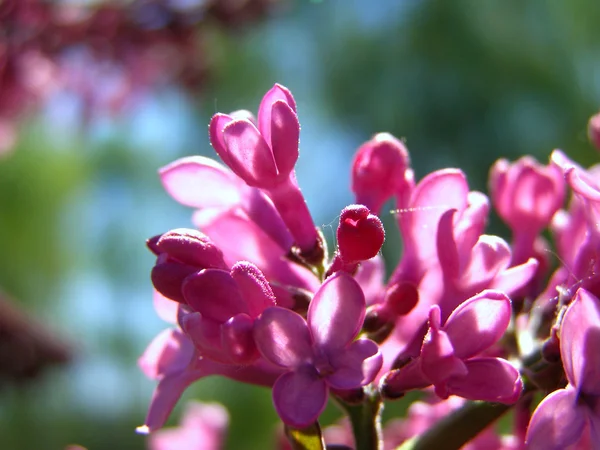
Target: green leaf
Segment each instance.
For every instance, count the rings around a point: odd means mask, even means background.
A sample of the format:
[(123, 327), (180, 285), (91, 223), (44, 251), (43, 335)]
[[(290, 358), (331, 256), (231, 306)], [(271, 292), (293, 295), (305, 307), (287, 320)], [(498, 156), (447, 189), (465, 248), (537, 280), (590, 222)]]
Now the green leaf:
[(285, 433), (291, 445), (293, 450), (325, 450), (325, 443), (321, 433), (321, 429), (317, 421), (314, 424), (308, 427), (300, 429), (295, 428), (285, 425)]

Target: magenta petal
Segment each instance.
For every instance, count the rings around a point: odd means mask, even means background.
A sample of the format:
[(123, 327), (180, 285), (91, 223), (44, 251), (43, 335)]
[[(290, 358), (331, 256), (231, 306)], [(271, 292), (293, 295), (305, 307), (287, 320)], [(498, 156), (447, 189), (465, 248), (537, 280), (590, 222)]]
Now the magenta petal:
[(221, 340), (222, 348), (228, 355), (231, 361), (235, 364), (248, 364), (255, 360), (260, 356), (257, 350), (254, 342), (253, 333), (254, 320), (246, 314), (238, 314), (221, 326)]
[(177, 323), (177, 318), (178, 308), (180, 303), (169, 299), (161, 294), (155, 289), (153, 291), (153, 305), (156, 312), (159, 317), (163, 320), (169, 323), (173, 324)]
[(224, 138), (227, 146), (230, 168), (250, 186), (259, 187), (272, 187), (273, 182), (277, 176), (277, 170), (271, 149), (267, 144), (255, 126), (250, 122), (246, 120), (239, 120), (229, 123), (224, 130)]
[(509, 245), (502, 239), (496, 236), (486, 235), (481, 235), (474, 247), (469, 251), (471, 252), (469, 264), (462, 276), (463, 282), (471, 285), (476, 284), (483, 284), (487, 286), (491, 280), (508, 267), (512, 256)]
[(299, 371), (289, 372), (279, 377), (273, 387), (273, 403), (278, 414), (284, 423), (293, 427), (302, 428), (310, 425), (316, 421), (326, 405), (328, 397), (328, 392), (327, 383), (319, 377), (313, 367), (309, 366)]
[(452, 342), (456, 356), (463, 359), (477, 355), (491, 346), (501, 338), (509, 324), (511, 315), (511, 304), (509, 299), (503, 292), (487, 290), (465, 301), (454, 310), (443, 327)]
[(439, 261), (445, 276), (455, 279), (459, 277), (461, 269), (459, 255), (456, 243), (454, 237), (454, 226), (453, 221), (456, 211), (454, 208), (445, 212), (440, 218), (436, 238), (437, 252)]
[(420, 260), (425, 260), (436, 257), (436, 243), (434, 238), (439, 220), (443, 213), (450, 209), (456, 209), (461, 211), (467, 207), (468, 187), (466, 177), (462, 171), (455, 169), (443, 169), (429, 174), (420, 181), (412, 193), (410, 204), (413, 209), (410, 214), (400, 214), (400, 221), (403, 232), (410, 233), (412, 240), (418, 243), (417, 251)]
[(535, 274), (539, 265), (538, 259), (530, 258), (529, 260), (522, 264), (508, 268), (500, 272), (492, 281), (488, 288), (502, 291), (509, 295), (526, 285), (532, 278)]
[(162, 183), (168, 194), (178, 202), (186, 206), (197, 208), (212, 207), (228, 207), (241, 202), (240, 181), (230, 170), (213, 160), (202, 156), (192, 156), (179, 159), (161, 169), (159, 173)]
[(206, 268), (213, 268), (226, 269), (227, 267), (223, 260), (223, 255), (220, 249), (203, 233), (195, 229), (179, 228), (164, 233), (156, 242), (156, 248), (162, 253), (167, 253), (169, 257), (181, 262), (201, 269)]
[(200, 312), (203, 317), (219, 322), (225, 322), (230, 318), (239, 313), (248, 313), (246, 304), (241, 296), (239, 289), (235, 281), (230, 274), (226, 271), (218, 269), (205, 269), (186, 278), (182, 287), (182, 291), (187, 303), (196, 311)]
[(479, 400), (509, 404), (513, 404), (517, 401), (521, 394), (523, 386), (518, 370), (507, 361), (499, 358), (484, 357), (486, 358), (476, 358), (465, 361), (465, 364), (468, 370), (468, 375), (461, 377), (453, 377), (447, 381), (447, 388), (450, 393), (456, 395), (473, 400)]
[(275, 296), (272, 289), (263, 273), (254, 264), (244, 261), (235, 264), (231, 270), (231, 274), (238, 286), (246, 303), (249, 313), (252, 318), (256, 318), (263, 311), (268, 307), (276, 304)]
[(567, 377), (570, 383), (585, 394), (600, 395), (600, 354), (598, 350), (600, 346), (600, 301), (585, 289), (579, 289), (564, 316), (560, 331), (560, 341), (561, 355)]
[(421, 351), (421, 369), (423, 373), (432, 384), (438, 384), (443, 382), (453, 376), (466, 376), (467, 370), (463, 361), (454, 354), (454, 350), (450, 340), (446, 333), (432, 328), (425, 338)]
[(578, 441), (583, 432), (586, 421), (585, 406), (577, 404), (575, 391), (570, 385), (566, 389), (557, 390), (549, 395), (539, 404), (534, 412), (527, 430), (526, 441), (528, 450), (561, 450)]
[(184, 369), (189, 363), (193, 355), (194, 348), (188, 337), (179, 330), (171, 328), (160, 333), (153, 339), (139, 359), (138, 364), (144, 374), (148, 377), (153, 379), (157, 379), (169, 374), (178, 372)]
[(367, 339), (359, 339), (348, 346), (348, 348), (342, 352), (331, 356), (330, 361), (335, 371), (334, 373), (326, 377), (328, 384), (335, 389), (353, 389), (367, 384), (374, 380), (380, 369), (383, 363), (383, 357), (376, 343)]
[(297, 117), (295, 113), (288, 104), (282, 101), (278, 101), (273, 104), (271, 119), (271, 146), (274, 158), (275, 159), (280, 178), (287, 177), (294, 168), (299, 156), (299, 139), (300, 125)]
[(393, 370), (384, 376), (381, 383), (381, 389), (387, 394), (393, 396), (397, 396), (411, 390), (425, 388), (431, 385), (431, 383), (425, 376), (421, 370), (420, 359), (416, 359), (399, 369)]
[(363, 324), (366, 306), (364, 295), (359, 285), (348, 273), (338, 272), (325, 281), (316, 293), (308, 309), (308, 322), (315, 344), (323, 348), (326, 352), (331, 353), (335, 350), (343, 348), (357, 336)]
[(167, 376), (160, 380), (153, 394), (148, 412), (143, 426), (138, 428), (137, 432), (146, 434), (162, 427), (165, 423), (174, 407), (186, 388), (193, 382), (202, 377), (197, 371), (187, 370)]
[(276, 83), (264, 96), (259, 106), (258, 113), (258, 128), (267, 143), (271, 146), (272, 107), (273, 107), (274, 103), (280, 101), (287, 104), (294, 113), (296, 112), (296, 103), (290, 91), (286, 88)]
[(212, 117), (209, 126), (209, 137), (212, 145), (216, 152), (227, 166), (231, 167), (231, 161), (225, 140), (223, 132), (226, 126), (234, 120), (230, 115), (219, 113)]
[(293, 311), (278, 307), (271, 307), (266, 309), (255, 322), (254, 331), (254, 336), (257, 347), (264, 358), (277, 365), (284, 367), (294, 368), (311, 361), (313, 354), (308, 327), (303, 317)]

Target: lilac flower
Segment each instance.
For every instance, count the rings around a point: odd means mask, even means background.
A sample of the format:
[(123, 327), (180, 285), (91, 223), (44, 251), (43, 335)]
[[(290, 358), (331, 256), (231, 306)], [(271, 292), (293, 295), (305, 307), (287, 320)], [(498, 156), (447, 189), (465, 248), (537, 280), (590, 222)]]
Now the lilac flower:
[[(403, 143), (388, 133), (377, 133), (372, 139), (361, 146), (357, 151), (352, 164), (352, 190), (356, 196), (356, 203), (364, 205), (375, 214), (379, 214), (384, 203), (395, 194), (407, 199), (414, 185), (414, 176), (410, 164), (410, 159), (406, 148)], [(404, 207), (404, 201), (399, 201), (398, 207)]]
[(382, 387), (388, 395), (396, 396), (412, 389), (419, 389), (434, 385), (436, 394), (444, 399), (453, 394), (469, 399), (505, 403), (510, 404), (516, 402), (522, 391), (522, 382), (518, 372), (508, 361), (498, 358), (479, 356), (501, 338), (509, 324), (511, 313), (511, 303), (506, 295), (498, 291), (486, 290), (464, 302), (454, 310), (443, 326), (441, 322), (441, 312), (438, 306), (432, 306), (429, 316), (429, 331), (423, 342), (420, 356), (401, 368), (391, 372), (384, 378)]
[(563, 204), (565, 195), (565, 182), (562, 172), (557, 166), (552, 164), (544, 166), (528, 155), (511, 164), (507, 159), (500, 159), (493, 166), (490, 172), (490, 189), (492, 201), (499, 215), (510, 227), (514, 235), (513, 254), (513, 264), (519, 264), (534, 256), (534, 243), (540, 232), (548, 226), (552, 217)]
[(304, 258), (315, 263), (322, 262), (323, 255), (319, 238), (310, 214), (296, 180), (294, 169), (299, 153), (299, 135), (300, 127), (296, 111), (296, 105), (292, 95), (288, 89), (277, 84), (265, 94), (259, 108), (257, 126), (247, 116), (218, 114), (212, 118), (209, 129), (210, 139), (215, 150), (227, 166), (248, 185), (263, 190), (269, 197), (292, 235)]
[(229, 419), (227, 411), (222, 405), (215, 403), (188, 402), (179, 427), (162, 429), (151, 435), (148, 440), (148, 450), (218, 450), (224, 448), (225, 434), (227, 430)]
[(586, 433), (590, 433), (591, 441), (588, 448), (596, 448), (600, 440), (600, 355), (597, 350), (600, 346), (600, 300), (584, 289), (579, 289), (564, 315), (560, 328), (560, 352), (568, 384), (564, 389), (560, 389), (547, 396), (538, 406), (532, 416), (527, 433), (527, 445), (530, 450), (541, 450), (564, 449), (573, 444), (582, 444), (581, 439), (586, 439)]
[(257, 347), (265, 359), (283, 368), (286, 372), (278, 378), (273, 387), (273, 401), (278, 414), (286, 424), (297, 427), (304, 427), (314, 422), (326, 406), (329, 388), (344, 390), (357, 388), (366, 385), (374, 379), (382, 364), (382, 357), (376, 344), (368, 339), (354, 340), (360, 332), (365, 314), (365, 299), (360, 287), (352, 277), (343, 272), (338, 272), (325, 281), (310, 303), (307, 321), (295, 312), (278, 307), (272, 307), (265, 310), (256, 322), (254, 332)]

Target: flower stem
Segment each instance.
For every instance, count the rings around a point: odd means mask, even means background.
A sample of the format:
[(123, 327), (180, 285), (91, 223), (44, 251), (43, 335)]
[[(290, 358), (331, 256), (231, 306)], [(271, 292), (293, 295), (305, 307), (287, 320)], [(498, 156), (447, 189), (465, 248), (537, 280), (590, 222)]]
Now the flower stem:
[(381, 415), (383, 408), (383, 403), (377, 390), (368, 386), (364, 388), (366, 394), (362, 402), (358, 404), (350, 404), (338, 398), (339, 403), (348, 416), (351, 423), (356, 446), (356, 450), (381, 450), (383, 447), (383, 443), (381, 421)]

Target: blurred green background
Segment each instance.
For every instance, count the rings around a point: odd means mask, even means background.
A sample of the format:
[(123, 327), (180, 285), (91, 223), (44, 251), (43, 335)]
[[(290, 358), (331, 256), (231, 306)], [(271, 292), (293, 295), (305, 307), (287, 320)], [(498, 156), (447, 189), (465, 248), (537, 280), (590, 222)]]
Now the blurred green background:
[[(65, 99), (57, 99), (22, 124), (16, 149), (0, 161), (0, 285), (28, 312), (74, 345), (76, 358), (70, 365), (46, 372), (42, 378), (23, 385), (0, 385), (0, 449), (7, 450), (61, 449), (75, 442), (92, 450), (145, 448), (145, 438), (133, 432), (142, 423), (154, 384), (140, 373), (135, 362), (151, 338), (167, 326), (153, 312), (149, 273), (155, 259), (143, 244), (146, 238), (172, 228), (191, 226), (190, 211), (172, 201), (162, 190), (156, 170), (178, 157), (195, 154), (213, 155), (206, 133), (210, 115), (242, 108), (256, 110), (262, 96), (276, 81), (290, 88), (296, 98), (301, 125), (301, 156), (296, 172), (315, 220), (331, 239), (340, 209), (353, 201), (349, 186), (350, 161), (356, 148), (376, 132), (387, 131), (406, 140), (418, 178), (441, 167), (460, 167), (467, 172), (472, 189), (485, 190), (489, 167), (500, 155), (512, 159), (528, 153), (545, 162), (553, 148), (561, 148), (585, 166), (598, 160), (587, 140), (586, 121), (600, 106), (600, 3), (594, 0), (475, 1), (357, 0), (297, 0), (236, 34), (214, 32), (208, 49), (216, 69), (200, 95), (192, 97), (177, 86), (166, 86), (141, 101), (127, 116), (95, 118), (82, 133), (76, 113)], [(219, 379), (206, 379), (189, 389), (180, 405), (190, 398), (223, 402), (231, 413), (228, 449), (270, 449), (278, 423), (267, 391)], [(384, 251), (390, 261), (397, 260), (400, 251), (392, 238)], [(333, 407), (326, 413), (325, 423), (339, 415)], [(388, 228), (394, 225), (393, 214), (384, 214)], [(177, 408), (169, 423), (177, 424), (181, 408)], [(401, 407), (389, 408), (386, 417), (397, 413)]]

